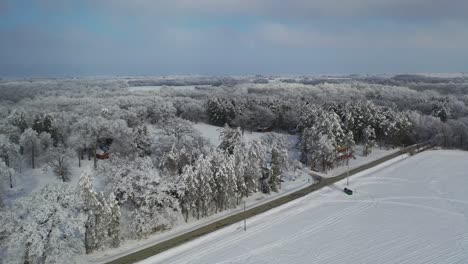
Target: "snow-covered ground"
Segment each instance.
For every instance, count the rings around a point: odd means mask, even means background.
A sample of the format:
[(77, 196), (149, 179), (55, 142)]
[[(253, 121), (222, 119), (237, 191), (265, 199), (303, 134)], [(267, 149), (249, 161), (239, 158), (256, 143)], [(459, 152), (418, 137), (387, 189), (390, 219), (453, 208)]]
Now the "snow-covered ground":
[[(223, 128), (203, 123), (195, 123), (197, 124), (193, 124), (194, 128), (200, 132), (203, 137), (207, 138), (212, 145), (216, 147), (220, 145), (221, 141), (219, 135), (220, 137), (220, 130)], [(269, 132), (250, 132), (246, 130), (244, 133), (243, 137), (246, 142), (250, 142), (254, 140), (259, 140), (268, 133), (271, 133)]]
[[(217, 221), (231, 215), (241, 212), (244, 208), (242, 203), (236, 208), (232, 208), (205, 218), (197, 219), (190, 217), (187, 223), (183, 222), (176, 223), (174, 227), (168, 231), (151, 235), (147, 238), (142, 240), (129, 240), (125, 241), (117, 248), (113, 248), (103, 251), (99, 251), (83, 257), (80, 262), (87, 263), (105, 263), (117, 258), (137, 251), (142, 249), (159, 243), (209, 224)], [(307, 174), (303, 171), (297, 171), (297, 175), (289, 175), (289, 179), (282, 183), (281, 190), (277, 193), (266, 194), (258, 192), (242, 200), (245, 201), (247, 210), (291, 193), (314, 183), (314, 180)]]
[[(362, 155), (363, 149), (363, 145), (358, 145), (354, 147), (354, 154), (355, 158), (349, 160), (349, 168), (345, 162), (339, 164), (334, 168), (324, 173), (314, 171), (314, 173), (323, 177), (330, 177), (335, 176), (346, 171), (363, 165), (398, 151), (401, 149), (399, 148), (387, 148), (375, 147), (370, 155), (366, 156)], [(219, 137), (221, 128), (219, 127), (203, 123), (196, 123), (198, 124), (193, 124), (194, 128), (200, 132), (203, 137), (207, 138), (212, 145), (217, 147), (221, 143)], [(289, 157), (294, 160), (299, 160), (300, 156), (299, 150), (296, 147), (298, 136), (285, 134), (290, 144)], [(243, 138), (246, 142), (250, 142), (254, 140), (260, 140), (261, 138), (269, 133), (275, 133), (273, 132), (251, 132), (245, 131)]]
[[(43, 188), (45, 185), (60, 182), (62, 182), (53, 172), (52, 168), (47, 168), (45, 162), (39, 163), (39, 166), (35, 169), (30, 168), (29, 162), (23, 162), (22, 170), (15, 173), (14, 178), (14, 188), (4, 188), (4, 203), (10, 206), (17, 200)], [(92, 170), (93, 164), (93, 160), (88, 160), (86, 159), (82, 160), (82, 166), (78, 168), (78, 161), (74, 159), (70, 159), (70, 185), (76, 185), (83, 171)], [(99, 179), (95, 179), (95, 184), (99, 183)]]
[(381, 148), (377, 147), (373, 148), (372, 153), (367, 156), (362, 155), (363, 145), (358, 145), (354, 147), (354, 158), (349, 160), (349, 166), (344, 161), (340, 164), (339, 164), (334, 168), (324, 173), (314, 171), (314, 173), (323, 177), (332, 177), (340, 174), (347, 171), (348, 169), (352, 169), (363, 165), (378, 159), (396, 152), (400, 150), (400, 148)]
[(356, 192), (350, 197), (340, 191), (345, 184), (345, 180), (336, 184), (247, 220), (248, 231), (241, 230), (242, 223), (233, 225), (157, 255), (143, 261), (144, 264), (155, 263), (288, 263), (468, 263), (468, 195), (465, 190), (468, 185), (468, 152), (441, 150), (424, 152), (415, 156), (401, 156), (352, 177), (351, 186)]
[[(242, 210), (242, 205), (237, 208), (230, 209), (209, 217), (197, 220), (190, 217), (188, 223), (182, 222), (178, 223), (170, 230), (166, 232), (152, 235), (143, 240), (132, 240), (124, 241), (119, 248), (101, 251), (85, 257), (85, 261), (99, 263), (109, 261), (119, 256), (123, 256), (169, 239), (221, 219), (229, 215), (234, 214)], [(245, 199), (247, 208), (251, 208), (267, 202), (312, 184), (314, 181), (307, 172), (310, 170), (305, 169), (294, 172), (292, 171), (286, 173), (284, 177), (285, 180), (279, 193), (265, 194), (259, 192)], [(362, 147), (357, 145), (356, 150), (356, 159), (351, 161), (350, 168), (354, 168), (382, 157), (398, 150), (396, 149), (383, 149), (375, 148), (371, 155), (367, 157), (360, 155)], [(220, 127), (202, 123), (192, 124), (203, 136), (208, 139), (213, 146), (218, 146), (220, 143), (219, 139)], [(297, 141), (297, 136), (291, 135), (286, 135), (291, 143), (291, 148), (289, 151), (290, 157), (297, 160), (299, 157), (298, 151), (294, 147)], [(248, 132), (246, 131), (244, 135), (244, 140), (248, 142), (261, 139), (265, 134), (274, 132), (259, 133), (261, 132)], [(340, 173), (346, 170), (347, 166), (339, 166), (325, 174), (320, 174), (325, 177), (329, 177)]]
[(186, 86), (134, 86), (128, 87), (128, 90), (132, 92), (138, 92), (140, 91), (145, 92), (149, 91), (154, 92), (158, 92), (162, 89), (167, 88), (171, 88), (181, 90), (192, 90), (196, 87), (211, 87), (211, 85), (188, 85)]

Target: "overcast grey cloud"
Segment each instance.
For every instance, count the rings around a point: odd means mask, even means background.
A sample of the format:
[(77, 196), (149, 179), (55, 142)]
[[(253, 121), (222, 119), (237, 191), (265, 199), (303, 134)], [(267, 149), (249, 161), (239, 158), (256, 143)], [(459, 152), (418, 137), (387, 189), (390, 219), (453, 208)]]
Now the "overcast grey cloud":
[(468, 7), (468, 1), (398, 0), (311, 1), (299, 0), (286, 1), (270, 0), (235, 1), (231, 0), (184, 0), (160, 1), (138, 0), (131, 1), (117, 0), (85, 0), (81, 1), (63, 0), (12, 1), (0, 0), (0, 9), (5, 10), (0, 15), (0, 76), (107, 74), (181, 74), (192, 73), (215, 74), (264, 73), (349, 73), (381, 72), (466, 71), (468, 58), (468, 18), (464, 12)]
[(273, 19), (280, 18), (289, 18), (293, 19), (304, 18), (357, 17), (361, 16), (394, 19), (406, 19), (410, 20), (417, 19), (437, 20), (444, 19), (467, 19), (468, 1), (462, 0), (448, 0), (444, 1), (436, 0), (324, 0), (291, 0), (287, 1), (277, 0), (251, 0), (247, 1), (231, 0), (161, 0), (157, 1), (143, 0), (128, 1), (124, 0), (96, 0), (93, 5), (99, 8), (115, 11), (136, 12), (145, 14), (172, 15), (176, 14), (195, 15), (247, 15), (268, 17)]

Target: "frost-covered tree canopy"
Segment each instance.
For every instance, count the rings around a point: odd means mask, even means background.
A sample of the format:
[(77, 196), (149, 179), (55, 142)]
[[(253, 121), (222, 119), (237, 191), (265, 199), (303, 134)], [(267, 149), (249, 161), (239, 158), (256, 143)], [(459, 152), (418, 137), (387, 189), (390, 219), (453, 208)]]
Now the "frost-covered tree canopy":
[[(0, 200), (1, 226), (0, 257), (10, 263), (69, 263), (75, 254), (90, 253), (110, 247), (118, 247), (122, 240), (141, 238), (170, 229), (181, 222), (203, 218), (237, 206), (245, 199), (255, 194), (280, 192), (285, 175), (295, 166), (303, 164), (314, 170), (327, 171), (338, 165), (338, 150), (349, 150), (349, 155), (362, 155), (354, 150), (361, 146), (363, 155), (372, 155), (372, 149), (398, 147), (429, 141), (442, 147), (468, 149), (468, 81), (466, 77), (449, 78), (409, 75), (393, 76), (344, 76), (340, 78), (301, 76), (251, 76), (229, 77), (187, 76), (183, 77), (138, 77), (99, 79), (62, 79), (0, 80), (0, 169), (1, 185)], [(203, 130), (215, 126), (214, 133)]]
[(75, 189), (70, 186), (63, 184), (54, 184), (52, 185), (47, 185), (37, 192), (28, 197), (18, 200), (12, 209), (6, 212), (2, 219), (1, 232), (8, 234), (7, 247), (7, 257), (8, 263), (72, 263), (75, 255), (83, 252), (83, 243), (81, 242), (83, 234), (84, 218), (80, 211), (80, 201)]

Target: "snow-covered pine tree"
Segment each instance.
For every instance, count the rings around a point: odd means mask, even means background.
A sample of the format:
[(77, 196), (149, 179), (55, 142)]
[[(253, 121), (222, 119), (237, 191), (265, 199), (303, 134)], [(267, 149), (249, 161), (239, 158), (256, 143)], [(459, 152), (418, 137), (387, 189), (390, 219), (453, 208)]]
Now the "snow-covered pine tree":
[(242, 138), (242, 133), (239, 127), (234, 129), (230, 128), (226, 123), (225, 125), (220, 131), (220, 138), (221, 142), (219, 146), (219, 148), (232, 155), (235, 147), (241, 144)]
[(197, 210), (201, 211), (197, 214), (197, 218), (201, 217), (199, 216), (205, 217), (209, 215), (214, 212), (214, 197), (216, 184), (214, 178), (211, 159), (212, 157), (209, 156), (205, 157), (200, 156), (196, 164), (197, 168), (196, 169), (198, 181), (198, 194), (197, 196), (199, 200), (197, 204)]
[(259, 140), (253, 140), (248, 147), (248, 151), (246, 157), (246, 166), (244, 172), (244, 179), (246, 186), (247, 196), (259, 190), (260, 179), (262, 178), (263, 173), (263, 169), (266, 168), (266, 151), (264, 145)]
[(314, 161), (312, 155), (314, 151), (317, 135), (318, 137), (318, 132), (314, 126), (310, 127), (307, 127), (303, 129), (301, 134), (299, 136), (298, 146), (300, 153), (300, 158), (301, 162), (305, 164), (307, 166), (313, 166)]
[(105, 247), (109, 233), (108, 234), (109, 228), (111, 211), (107, 201), (103, 193), (97, 193), (97, 198), (98, 202), (96, 206), (93, 211), (94, 215), (93, 215), (95, 222), (96, 249), (100, 249)]
[(270, 176), (271, 172), (268, 167), (263, 167), (261, 172), (261, 176), (260, 176), (258, 185), (260, 191), (266, 194), (270, 194), (271, 193), (270, 180)]
[(119, 244), (120, 208), (113, 193), (110, 195), (108, 201), (102, 192), (96, 193), (93, 189), (92, 178), (89, 172), (84, 172), (80, 178), (79, 182), (80, 190), (80, 194), (83, 201), (83, 207), (87, 217), (85, 228), (85, 245), (86, 253), (88, 254), (100, 248), (106, 247), (108, 238), (111, 238), (111, 245), (114, 246)]
[(218, 97), (214, 96), (209, 98), (208, 99), (205, 106), (206, 110), (210, 123), (214, 125), (221, 126), (227, 123), (228, 125), (233, 120), (234, 120), (238, 111), (231, 99), (222, 97)]
[(337, 145), (336, 141), (332, 138), (325, 134), (320, 134), (317, 143), (317, 147), (314, 154), (313, 154), (315, 162), (315, 164), (321, 163), (322, 169), (325, 173), (329, 168), (332, 168), (336, 159), (336, 151)]
[(301, 152), (301, 160), (307, 165), (311, 166), (312, 169), (318, 169), (324, 171), (333, 166), (333, 164), (336, 158), (336, 148), (339, 146), (332, 134), (325, 133), (321, 133), (318, 128), (314, 124), (314, 126), (304, 129), (300, 138), (299, 145)]
[(216, 207), (216, 212), (220, 212), (228, 208), (228, 200), (230, 195), (234, 195), (231, 193), (229, 193), (230, 186), (228, 186), (229, 182), (229, 178), (231, 177), (231, 168), (229, 158), (224, 152), (217, 151), (213, 155), (212, 164), (214, 183), (215, 183), (214, 187), (214, 199)]
[(179, 198), (181, 211), (184, 218), (185, 222), (187, 222), (190, 214), (193, 213), (197, 206), (200, 201), (200, 197), (198, 195), (198, 183), (197, 174), (196, 170), (197, 166), (192, 166), (190, 165), (185, 167), (183, 172), (181, 175), (181, 179), (183, 183), (183, 191)]
[(87, 216), (85, 227), (85, 248), (87, 254), (91, 253), (98, 248), (99, 244), (96, 234), (96, 222), (94, 212), (98, 210), (99, 204), (96, 193), (93, 189), (92, 180), (91, 176), (89, 172), (83, 172), (79, 180), (80, 192), (81, 198), (83, 202), (83, 207), (84, 211)]
[(348, 131), (345, 136), (343, 143), (343, 146), (348, 148), (350, 154), (353, 154), (353, 148), (354, 148), (356, 144), (354, 140), (354, 135), (352, 131)]
[(247, 184), (245, 181), (245, 170), (247, 162), (246, 161), (246, 153), (247, 151), (244, 144), (240, 144), (234, 148), (233, 157), (234, 167), (235, 179), (237, 188), (237, 192), (236, 195), (237, 199), (236, 203), (238, 206), (243, 197), (247, 197), (248, 195), (248, 191)]
[(286, 150), (282, 149), (280, 150), (278, 146), (273, 146), (271, 153), (270, 179), (269, 180), (270, 188), (272, 191), (277, 192), (281, 187), (281, 181), (282, 181), (281, 177), (283, 173), (287, 167), (288, 163), (288, 154)]
[(136, 146), (138, 156), (141, 157), (150, 156), (151, 154), (151, 139), (150, 141), (148, 130), (146, 126), (139, 126), (135, 128), (134, 129), (134, 134), (133, 132), (135, 148)]
[(232, 208), (239, 204), (239, 189), (237, 185), (238, 181), (236, 173), (236, 165), (235, 156), (233, 155), (227, 155), (226, 157), (225, 170), (225, 190), (226, 194), (225, 203), (225, 209)]
[(375, 147), (375, 131), (372, 127), (368, 126), (362, 131), (362, 137), (364, 146), (363, 149), (363, 154), (364, 156), (368, 156), (372, 151), (372, 148)]
[(120, 218), (121, 216), (120, 207), (117, 201), (113, 192), (111, 192), (108, 199), (108, 205), (110, 209), (110, 219), (109, 226), (108, 235), (112, 240), (111, 245), (115, 248), (119, 247), (120, 243)]
[(160, 165), (159, 165), (162, 170), (170, 174), (171, 175), (177, 175), (179, 171), (179, 169), (180, 151), (176, 149), (175, 143), (171, 148), (169, 152), (164, 154), (165, 155), (161, 158)]

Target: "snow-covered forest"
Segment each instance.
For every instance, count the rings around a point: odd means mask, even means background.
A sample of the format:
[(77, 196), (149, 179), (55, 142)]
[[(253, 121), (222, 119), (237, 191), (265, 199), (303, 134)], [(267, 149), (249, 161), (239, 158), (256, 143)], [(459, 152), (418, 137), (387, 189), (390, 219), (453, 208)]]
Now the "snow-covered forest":
[[(124, 77), (104, 79), (53, 79), (0, 80), (0, 258), (9, 263), (71, 263), (77, 256), (117, 247), (125, 241), (139, 239), (170, 230), (176, 226), (195, 219), (202, 219), (238, 206), (246, 198), (259, 193), (270, 195), (281, 192), (283, 185), (295, 180), (305, 168), (324, 173), (340, 165), (338, 149), (349, 149), (352, 155), (368, 156), (377, 148), (389, 149), (428, 141), (445, 148), (468, 149), (468, 76), (424, 76), (420, 75), (354, 76), (251, 76), (229, 77), (186, 76), (172, 77)], [(219, 138), (210, 138), (199, 123), (217, 127)]]

